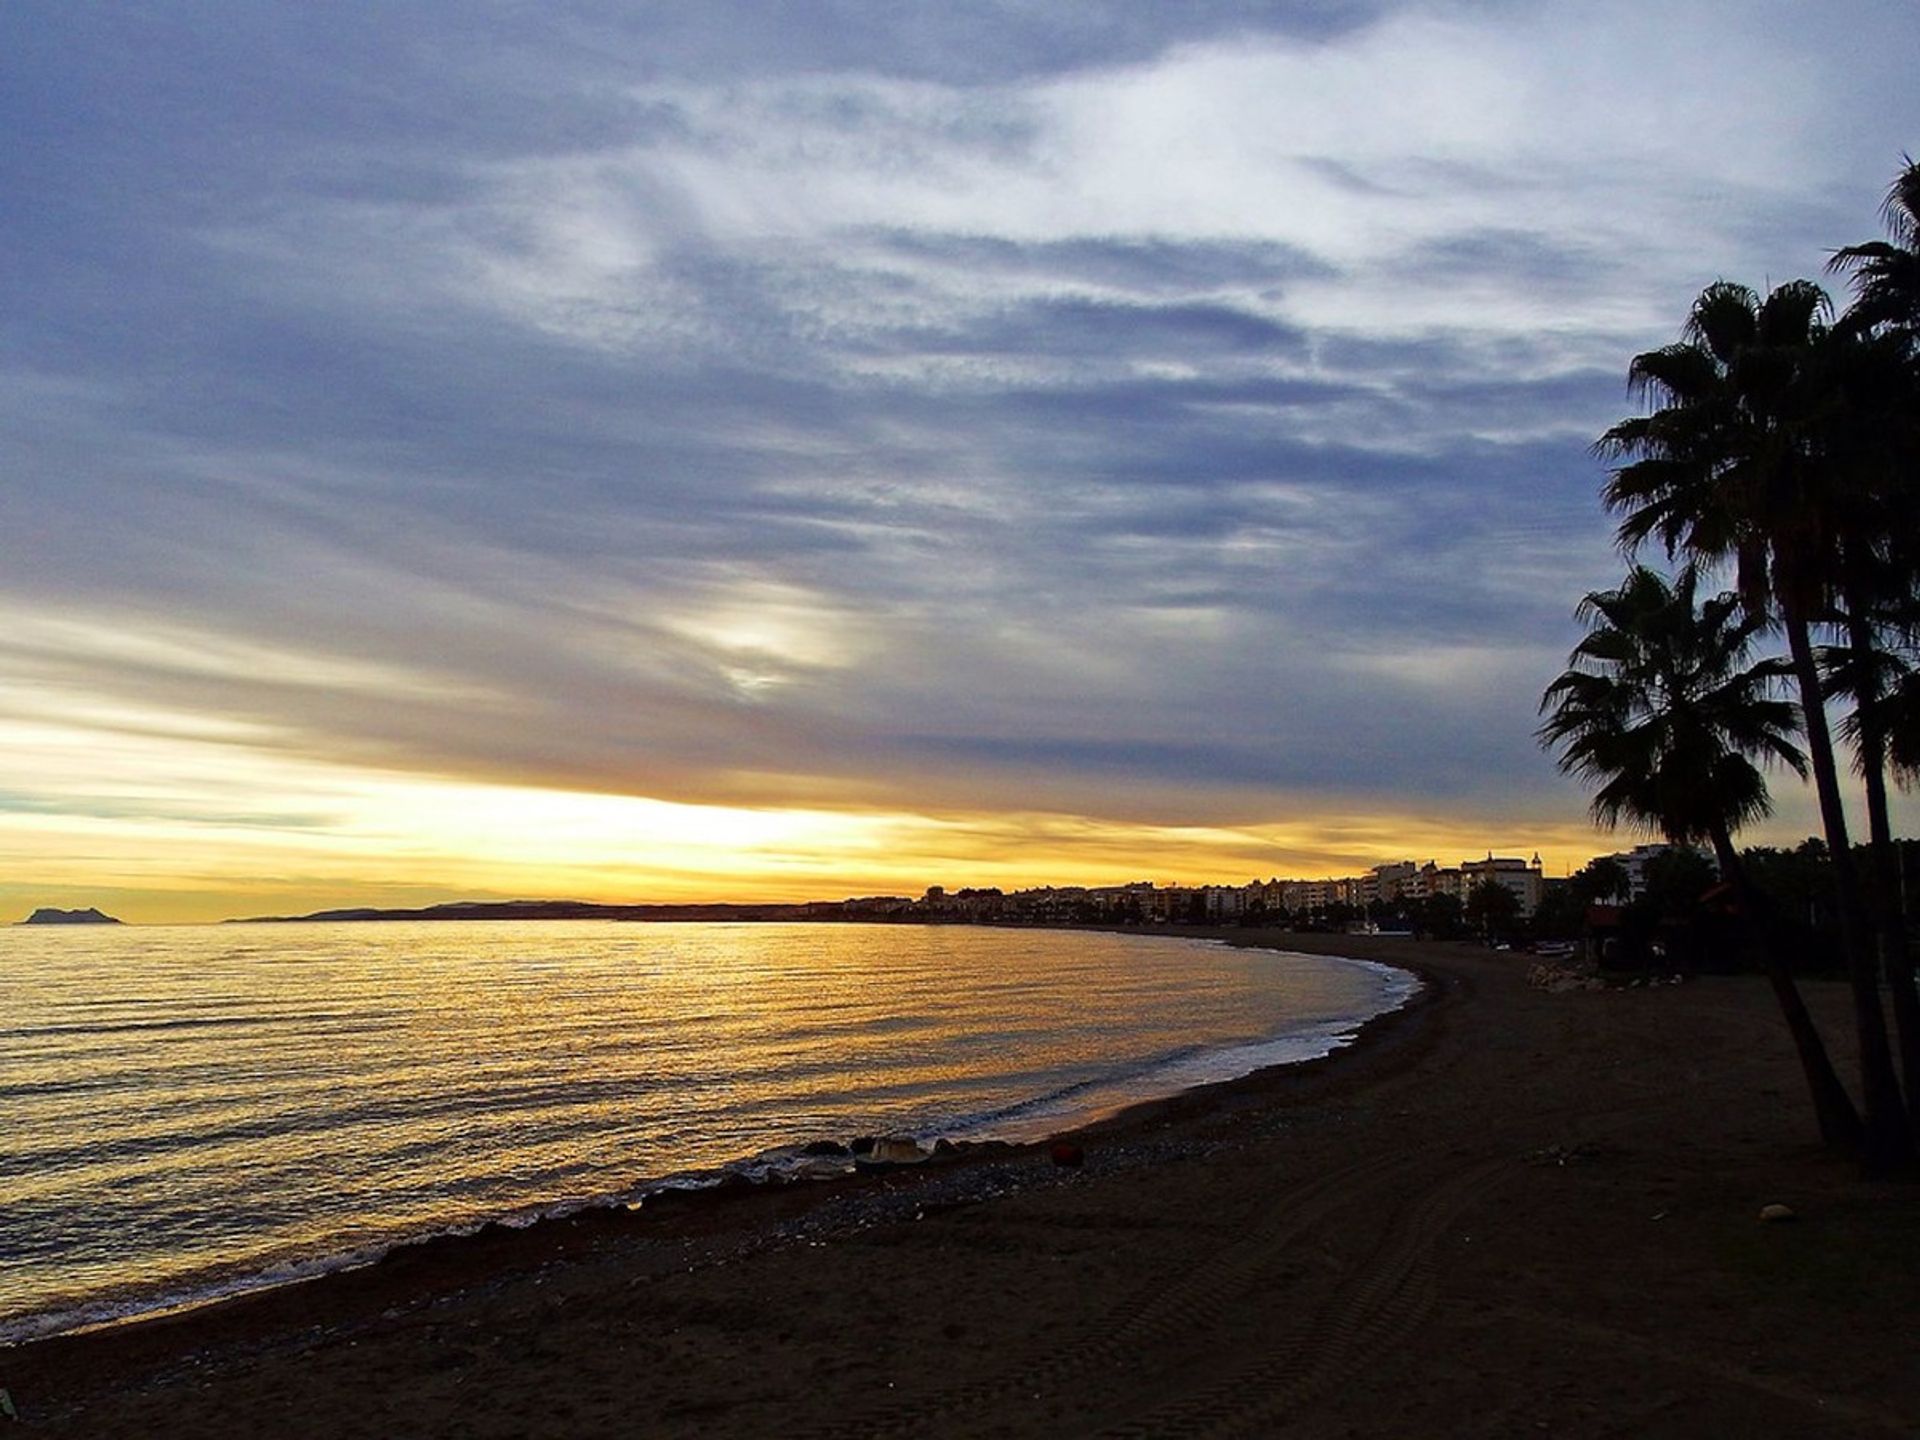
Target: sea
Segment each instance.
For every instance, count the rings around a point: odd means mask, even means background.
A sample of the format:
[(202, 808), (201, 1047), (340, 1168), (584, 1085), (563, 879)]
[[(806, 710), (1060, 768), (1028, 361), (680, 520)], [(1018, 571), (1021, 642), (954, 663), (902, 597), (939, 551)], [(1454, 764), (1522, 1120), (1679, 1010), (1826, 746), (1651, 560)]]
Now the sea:
[(807, 1142), (875, 1134), (1028, 1141), (1179, 1090), (1329, 1053), (1418, 987), (1411, 975), (1377, 964), (1233, 947), (1193, 938), (1036, 929), (832, 924), (665, 924), (543, 921), (8, 928), (0, 943), (0, 1344), (86, 1328), (370, 1262), (399, 1242), (606, 1204), (640, 1204), (653, 1192), (846, 1164), (802, 1155)]

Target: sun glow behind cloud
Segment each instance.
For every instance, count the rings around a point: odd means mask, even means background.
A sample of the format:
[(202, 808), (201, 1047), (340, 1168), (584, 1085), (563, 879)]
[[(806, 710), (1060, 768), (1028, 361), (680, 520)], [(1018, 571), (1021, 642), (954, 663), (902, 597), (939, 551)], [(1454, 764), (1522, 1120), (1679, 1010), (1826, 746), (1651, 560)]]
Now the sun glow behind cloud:
[[(1128, 823), (1054, 813), (750, 808), (470, 782), (349, 767), (277, 753), (241, 727), (210, 727), (194, 716), (73, 704), (64, 720), (0, 719), (0, 791), (17, 799), (0, 817), (0, 905), (75, 904), (113, 897), (133, 920), (212, 920), (240, 913), (296, 912), (346, 903), (423, 904), (469, 897), (577, 898), (616, 903), (664, 903), (707, 899), (794, 900), (879, 892), (917, 894), (933, 877), (950, 885), (1009, 883), (1104, 884), (1128, 877), (1192, 883), (1289, 873), (1336, 873), (1400, 856), (1421, 843), (1443, 856), (1480, 844), (1480, 831), (1414, 815), (1238, 826)], [(1576, 826), (1554, 835), (1569, 860), (1583, 850)]]
[[(1622, 412), (1625, 357), (1670, 339), (1689, 298), (1715, 276), (1786, 278), (1871, 231), (1874, 200), (1904, 147), (1915, 21), (1902, 7), (1683, 0), (1300, 7), (868, 3), (640, 7), (581, 0), (563, 25), (416, 1), (336, 32), (297, 7), (209, 3), (89, 19), (83, 7), (0, 7), (0, 53), (24, 57), (0, 89), (0, 190), (36, 197), (0, 217), (0, 847), (21, 903), (117, 901), (136, 918), (527, 893), (609, 899), (821, 896), (944, 885), (1346, 873), (1377, 861), (1541, 849), (1551, 869), (1609, 846), (1532, 739), (1533, 701), (1568, 652), (1577, 595), (1618, 579), (1587, 443)], [(1786, 788), (1772, 839), (1808, 833), (1812, 808)]]

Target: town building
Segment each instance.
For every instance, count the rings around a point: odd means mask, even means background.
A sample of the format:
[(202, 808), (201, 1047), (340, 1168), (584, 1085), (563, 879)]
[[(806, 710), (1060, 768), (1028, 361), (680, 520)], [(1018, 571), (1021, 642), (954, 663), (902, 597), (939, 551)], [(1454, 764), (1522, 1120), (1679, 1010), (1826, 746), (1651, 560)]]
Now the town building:
[(1483, 861), (1466, 861), (1458, 868), (1462, 879), (1462, 900), (1468, 899), (1475, 888), (1486, 883), (1498, 884), (1513, 893), (1519, 904), (1518, 914), (1523, 918), (1530, 917), (1537, 909), (1544, 892), (1544, 879), (1541, 859), (1536, 853), (1530, 861), (1513, 858), (1496, 858), (1490, 853)]
[(1698, 847), (1678, 846), (1661, 842), (1638, 845), (1629, 850), (1615, 853), (1607, 858), (1618, 864), (1627, 875), (1630, 889), (1625, 899), (1631, 901), (1641, 899), (1646, 892), (1649, 868), (1662, 857), (1680, 851), (1696, 854), (1712, 864), (1711, 852)]

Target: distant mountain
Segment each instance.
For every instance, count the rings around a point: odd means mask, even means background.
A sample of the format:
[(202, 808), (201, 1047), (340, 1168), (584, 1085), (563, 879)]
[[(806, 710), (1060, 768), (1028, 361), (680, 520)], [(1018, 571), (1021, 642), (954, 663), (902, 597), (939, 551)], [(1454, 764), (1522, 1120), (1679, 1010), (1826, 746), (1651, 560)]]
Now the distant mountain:
[(65, 910), (49, 907), (43, 907), (35, 910), (22, 924), (35, 925), (122, 924), (117, 918), (107, 915), (96, 908)]
[(327, 910), (299, 916), (252, 917), (227, 923), (264, 923), (394, 921), (551, 920), (584, 919), (646, 921), (729, 920), (752, 921), (846, 918), (860, 902), (816, 902), (805, 904), (741, 904), (613, 905), (571, 901), (519, 901), (493, 902), (452, 902), (415, 909), (354, 908)]

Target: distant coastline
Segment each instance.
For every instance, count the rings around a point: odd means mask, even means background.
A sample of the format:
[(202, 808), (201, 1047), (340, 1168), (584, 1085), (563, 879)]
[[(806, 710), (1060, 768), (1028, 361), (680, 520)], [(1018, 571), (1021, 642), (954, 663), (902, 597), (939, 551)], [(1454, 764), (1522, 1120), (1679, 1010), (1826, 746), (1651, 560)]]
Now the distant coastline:
[[(1452, 866), (1403, 860), (1375, 866), (1360, 875), (1318, 880), (1256, 879), (1243, 884), (1159, 885), (1143, 879), (1104, 885), (1046, 885), (1008, 890), (996, 886), (928, 887), (921, 896), (875, 895), (797, 902), (686, 902), (671, 904), (614, 904), (565, 900), (456, 901), (409, 908), (366, 906), (333, 908), (297, 915), (245, 917), (228, 923), (475, 920), (818, 921), (1104, 925), (1142, 923), (1272, 925), (1307, 916), (1343, 931), (1352, 923), (1398, 921), (1398, 928), (1427, 929), (1445, 937), (1457, 930), (1460, 913), (1479, 889), (1506, 891), (1519, 918), (1531, 916), (1566, 880), (1547, 878), (1540, 858), (1498, 857), (1489, 849), (1485, 860), (1466, 859)], [(1659, 847), (1645, 846), (1613, 857), (1630, 870)]]
[(357, 907), (325, 910), (302, 915), (245, 917), (222, 922), (230, 924), (268, 924), (376, 921), (491, 921), (562, 920), (689, 921), (781, 921), (860, 918), (898, 918), (898, 900), (883, 904), (853, 900), (837, 902), (767, 903), (608, 904), (572, 901), (516, 901), (496, 902), (451, 902), (418, 908)]

